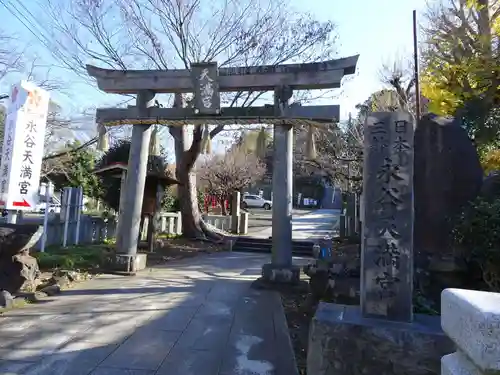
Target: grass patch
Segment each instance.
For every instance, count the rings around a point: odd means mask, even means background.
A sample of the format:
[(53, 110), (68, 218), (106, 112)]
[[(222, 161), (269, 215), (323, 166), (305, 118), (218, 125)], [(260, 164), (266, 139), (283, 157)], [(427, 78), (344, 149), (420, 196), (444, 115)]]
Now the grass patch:
[(9, 308), (4, 308), (0, 307), (0, 315), (11, 310), (17, 309), (18, 308), (22, 308), (30, 304), (30, 302), (23, 298), (15, 298), (13, 304), (13, 306)]
[(107, 245), (112, 246), (116, 245), (116, 238), (108, 238), (104, 240), (104, 244)]
[(157, 240), (158, 239), (172, 239), (181, 238), (181, 235), (179, 234), (161, 233), (160, 233), (155, 236)]
[(56, 247), (48, 247), (44, 253), (39, 252), (31, 254), (37, 259), (39, 266), (42, 271), (55, 269), (78, 270), (83, 270), (90, 271), (101, 267), (106, 258), (109, 253), (109, 246), (105, 245), (93, 245), (71, 246), (66, 248)]

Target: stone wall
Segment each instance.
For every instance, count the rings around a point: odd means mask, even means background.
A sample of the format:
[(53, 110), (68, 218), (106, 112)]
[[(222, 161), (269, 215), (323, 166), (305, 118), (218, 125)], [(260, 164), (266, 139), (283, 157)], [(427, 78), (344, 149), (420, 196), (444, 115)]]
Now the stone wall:
[(314, 375), (433, 375), (438, 375), (440, 371), (440, 360), (442, 356), (453, 352), (455, 348), (453, 344), (440, 328), (438, 316), (429, 316), (416, 314), (413, 324), (376, 319), (364, 318), (359, 307), (336, 304), (320, 303), (310, 326), (307, 362), (307, 375)]
[(441, 358), (441, 375), (500, 375), (500, 294), (459, 289), (447, 289), (442, 292), (441, 299), (441, 324), (444, 331), (452, 340), (457, 347), (457, 351)]

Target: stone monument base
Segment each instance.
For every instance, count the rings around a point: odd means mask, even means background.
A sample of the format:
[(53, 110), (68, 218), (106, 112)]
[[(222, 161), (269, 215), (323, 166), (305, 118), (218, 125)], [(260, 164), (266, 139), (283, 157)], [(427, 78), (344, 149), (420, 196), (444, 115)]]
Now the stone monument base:
[(285, 267), (269, 263), (262, 266), (262, 277), (263, 281), (273, 283), (282, 283), (295, 284), (300, 281), (300, 272), (301, 270), (299, 266), (295, 266)]
[(127, 275), (135, 275), (137, 271), (143, 270), (146, 268), (147, 258), (147, 254), (143, 253), (131, 254), (133, 255), (116, 253), (111, 255), (108, 259), (107, 266), (108, 270), (114, 272)]
[(369, 374), (400, 375), (439, 375), (441, 370), (441, 357), (455, 351), (455, 347), (452, 341), (445, 335), (440, 326), (440, 316), (415, 315), (413, 324), (363, 318), (360, 307), (354, 306), (320, 303), (311, 324), (309, 335), (309, 341), (307, 361), (307, 375), (346, 375)]

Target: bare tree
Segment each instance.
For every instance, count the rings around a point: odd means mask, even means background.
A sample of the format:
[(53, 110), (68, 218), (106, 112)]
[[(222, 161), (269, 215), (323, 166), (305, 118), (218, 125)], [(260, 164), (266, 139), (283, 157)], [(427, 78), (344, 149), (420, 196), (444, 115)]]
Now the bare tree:
[[(178, 1), (170, 0), (79, 0), (57, 4), (47, 0), (55, 36), (66, 43), (59, 54), (63, 56), (68, 67), (85, 78), (84, 63), (91, 61), (104, 67), (121, 69), (144, 68), (156, 69), (189, 68), (191, 62), (218, 61), (220, 66), (243, 66), (317, 60), (331, 56), (336, 38), (333, 24), (318, 22), (308, 15), (292, 12), (284, 0), (225, 0), (219, 7), (212, 7), (212, 2), (199, 0)], [(201, 151), (203, 125), (194, 127), (193, 137), (188, 137), (186, 127), (171, 127), (170, 131), (175, 140), (177, 175), (182, 184), (179, 189), (184, 234), (189, 237), (211, 237), (210, 230), (204, 225), (199, 212), (196, 196), (196, 177), (193, 172), (193, 167)], [(264, 94), (263, 92), (240, 92), (222, 96), (222, 101), (230, 105), (250, 106)], [(223, 125), (212, 127), (210, 134), (212, 139), (223, 130)], [(180, 105), (188, 100), (179, 96), (175, 104)]]
[(209, 194), (216, 197), (221, 205), (224, 216), (226, 213), (224, 201), (230, 199), (232, 192), (237, 191), (241, 191), (261, 179), (265, 172), (265, 166), (257, 157), (254, 153), (247, 152), (241, 148), (236, 148), (223, 155), (216, 155), (202, 162), (197, 168), (197, 176), (200, 182), (201, 187)]
[[(58, 90), (62, 88), (61, 82), (50, 79), (50, 69), (44, 69), (37, 59), (33, 58), (28, 64), (26, 54), (27, 46), (23, 46), (14, 36), (7, 35), (4, 31), (0, 31), (0, 80), (5, 80), (10, 75), (17, 73), (22, 74), (26, 80), (33, 81), (38, 86), (48, 91)], [(60, 109), (55, 103), (51, 101), (47, 123), (47, 130), (45, 134), (45, 149), (49, 148), (54, 142), (56, 138), (56, 130), (59, 129), (67, 133), (71, 130), (68, 121), (61, 121), (59, 114)], [(0, 133), (0, 140), (3, 140), (6, 111), (7, 104), (1, 106)], [(6, 93), (3, 98), (8, 100), (10, 93)], [(66, 138), (73, 138), (71, 133)], [(2, 145), (0, 143), (0, 150)]]
[(22, 70), (24, 66), (23, 55), (23, 51), (15, 37), (11, 35), (0, 29), (0, 80), (4, 79), (9, 73), (18, 72)]
[(372, 112), (406, 110), (415, 116), (415, 106), (414, 79), (411, 64), (404, 64), (401, 60), (391, 64), (384, 64), (380, 72), (381, 83), (386, 87), (374, 93), (364, 102), (357, 105), (358, 114), (355, 118), (349, 117), (347, 122), (340, 124), (317, 126), (314, 131), (314, 136), (316, 140), (317, 155), (313, 160), (308, 157), (306, 150), (307, 127), (296, 128), (295, 163), (296, 174), (321, 174), (332, 183), (343, 187), (347, 190), (360, 190), (362, 180), (363, 150), (364, 139), (363, 134), (364, 124), (368, 115)]
[(335, 124), (319, 126), (314, 129), (314, 134), (317, 153), (316, 158), (310, 159), (306, 150), (307, 129), (299, 129), (296, 133), (295, 158), (295, 173), (305, 175), (320, 174), (327, 180), (332, 183), (343, 187), (348, 190), (359, 189), (362, 176), (363, 125), (364, 120), (360, 114), (355, 120), (350, 117), (348, 121), (342, 124)]
[(370, 100), (372, 106), (371, 111), (393, 111), (400, 110), (407, 111), (415, 117), (416, 111), (416, 106), (415, 79), (413, 63), (409, 62), (408, 63), (401, 59), (397, 59), (392, 64), (384, 63), (379, 73), (381, 82), (387, 89), (381, 90), (371, 95)]
[[(18, 72), (23, 68), (23, 56), (22, 52), (19, 48), (14, 37), (9, 35), (4, 31), (0, 30), (0, 81), (3, 81), (9, 73)], [(5, 119), (6, 113), (4, 106), (2, 105), (0, 116), (0, 151), (1, 151), (4, 134)], [(2, 93), (2, 99), (6, 99), (7, 95)]]

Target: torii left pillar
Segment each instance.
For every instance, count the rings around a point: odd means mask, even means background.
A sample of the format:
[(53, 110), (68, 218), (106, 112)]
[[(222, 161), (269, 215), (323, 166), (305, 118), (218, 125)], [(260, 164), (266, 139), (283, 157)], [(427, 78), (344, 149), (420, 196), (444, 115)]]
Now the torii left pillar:
[[(133, 126), (127, 173), (125, 185), (123, 215), (120, 219), (120, 231), (113, 267), (115, 271), (131, 275), (146, 267), (146, 259), (147, 255), (143, 253), (137, 253), (141, 216), (142, 205), (147, 172), (147, 165), (149, 153), (149, 146), (152, 132), (151, 125), (141, 125)], [(148, 117), (148, 109), (154, 105), (154, 101), (155, 93), (148, 90), (138, 92), (136, 102), (139, 117)]]

